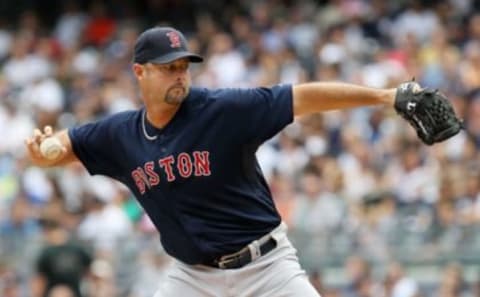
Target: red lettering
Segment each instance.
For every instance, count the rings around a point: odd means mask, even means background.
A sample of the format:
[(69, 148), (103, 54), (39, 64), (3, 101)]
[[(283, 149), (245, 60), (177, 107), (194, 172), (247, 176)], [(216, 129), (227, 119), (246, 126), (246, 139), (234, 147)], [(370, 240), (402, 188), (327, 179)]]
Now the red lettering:
[(170, 43), (170, 45), (172, 48), (176, 48), (181, 47), (181, 45), (180, 36), (174, 31), (172, 31), (165, 34), (169, 37), (171, 45)]
[(191, 176), (192, 172), (192, 162), (189, 155), (186, 153), (182, 153), (178, 155), (177, 160), (177, 166), (179, 173), (183, 178), (187, 178)]
[(175, 179), (172, 168), (172, 164), (174, 163), (174, 157), (170, 155), (170, 156), (160, 159), (159, 162), (160, 167), (164, 168), (164, 170), (167, 176), (167, 181), (170, 182), (174, 181)]
[(148, 176), (148, 178), (150, 186), (154, 186), (159, 184), (160, 179), (158, 174), (154, 171), (154, 162), (152, 161), (148, 161), (150, 162), (145, 163), (144, 168), (145, 172)]
[(198, 152), (200, 151), (195, 151), (193, 152), (194, 162), (195, 172), (195, 176), (210, 176), (211, 174), (209, 156), (209, 152), (207, 151)]
[[(209, 151), (195, 151), (191, 154), (183, 152), (179, 154), (176, 158), (172, 155), (163, 158), (158, 160), (159, 167), (163, 169), (165, 173), (166, 179), (168, 182), (172, 182), (176, 180), (176, 176), (174, 172), (175, 161), (178, 174), (183, 178), (189, 178), (193, 174), (196, 176), (211, 176), (210, 160)], [(161, 180), (161, 174), (156, 170), (154, 161), (150, 161), (145, 163), (143, 167), (138, 167), (132, 171), (131, 175), (140, 193), (145, 194), (146, 190), (151, 188), (153, 186), (157, 186)]]
[(138, 167), (136, 170), (132, 171), (131, 175), (134, 180), (137, 187), (139, 191), (142, 195), (145, 193), (147, 184), (150, 187), (148, 183), (147, 178), (141, 167)]

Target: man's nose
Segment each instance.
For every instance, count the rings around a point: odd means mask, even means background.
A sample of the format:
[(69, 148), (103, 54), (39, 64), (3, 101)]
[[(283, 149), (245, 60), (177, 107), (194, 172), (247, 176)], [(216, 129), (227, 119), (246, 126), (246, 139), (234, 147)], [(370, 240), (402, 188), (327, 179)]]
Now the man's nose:
[(178, 68), (174, 70), (174, 75), (175, 75), (177, 79), (184, 79), (186, 76), (188, 72), (187, 70), (179, 68)]

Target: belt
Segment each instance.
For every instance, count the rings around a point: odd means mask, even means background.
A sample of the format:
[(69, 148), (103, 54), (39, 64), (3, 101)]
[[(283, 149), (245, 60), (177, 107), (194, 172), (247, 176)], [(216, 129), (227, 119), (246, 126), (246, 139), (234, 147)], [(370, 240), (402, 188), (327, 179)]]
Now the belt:
[(235, 253), (222, 256), (215, 259), (211, 262), (206, 264), (206, 265), (217, 268), (224, 269), (237, 269), (242, 267), (252, 262), (256, 259), (266, 254), (272, 250), (278, 245), (276, 241), (269, 233), (268, 235), (254, 241), (239, 251)]

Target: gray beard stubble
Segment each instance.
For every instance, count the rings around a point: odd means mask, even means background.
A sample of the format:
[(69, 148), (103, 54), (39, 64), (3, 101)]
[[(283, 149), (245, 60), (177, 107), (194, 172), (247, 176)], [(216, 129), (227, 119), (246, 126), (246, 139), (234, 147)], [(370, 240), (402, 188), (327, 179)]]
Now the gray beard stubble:
[(184, 92), (183, 93), (183, 94), (179, 96), (175, 96), (173, 93), (174, 89), (178, 88), (178, 86), (173, 86), (167, 90), (164, 100), (167, 104), (176, 105), (182, 103), (186, 96), (186, 92), (184, 88), (182, 88)]

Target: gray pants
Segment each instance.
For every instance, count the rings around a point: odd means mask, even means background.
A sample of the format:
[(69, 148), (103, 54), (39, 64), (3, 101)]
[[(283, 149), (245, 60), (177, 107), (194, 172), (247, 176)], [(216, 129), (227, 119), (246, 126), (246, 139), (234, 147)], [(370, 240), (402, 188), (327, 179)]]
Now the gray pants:
[(198, 297), (266, 297), (272, 296), (277, 297), (316, 297), (320, 296), (310, 283), (306, 274), (299, 265), (295, 249), (286, 236), (286, 228), (283, 223), (272, 232), (272, 236), (277, 240), (277, 247), (264, 256), (241, 268), (237, 269), (223, 270), (201, 265), (187, 265), (178, 261), (174, 262), (154, 297), (175, 297), (179, 296)]

